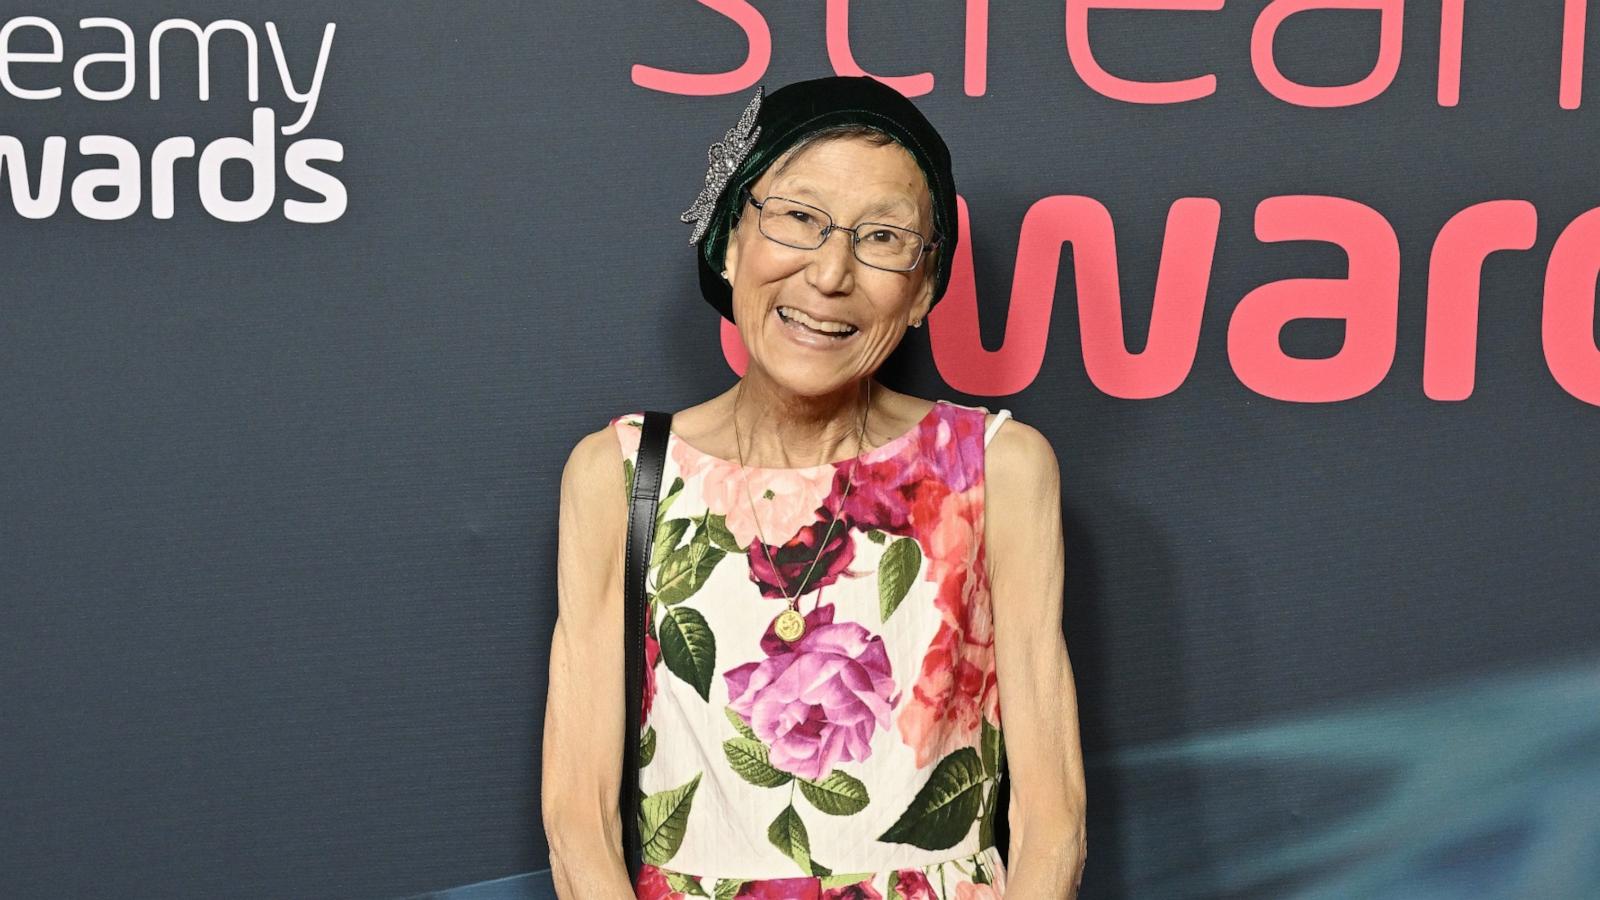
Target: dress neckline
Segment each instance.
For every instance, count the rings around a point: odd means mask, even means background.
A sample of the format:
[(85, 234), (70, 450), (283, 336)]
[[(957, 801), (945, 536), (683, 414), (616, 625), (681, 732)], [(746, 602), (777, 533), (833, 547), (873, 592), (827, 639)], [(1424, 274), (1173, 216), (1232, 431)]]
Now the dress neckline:
[[(845, 459), (806, 466), (742, 466), (747, 470), (761, 472), (813, 472), (846, 465), (859, 460), (864, 462), (890, 455), (932, 423), (944, 401), (935, 400), (923, 417), (907, 430), (882, 444)], [(668, 439), (693, 454), (725, 465), (737, 467), (741, 465), (738, 460), (731, 460), (703, 451), (679, 437), (676, 431), (669, 430)]]

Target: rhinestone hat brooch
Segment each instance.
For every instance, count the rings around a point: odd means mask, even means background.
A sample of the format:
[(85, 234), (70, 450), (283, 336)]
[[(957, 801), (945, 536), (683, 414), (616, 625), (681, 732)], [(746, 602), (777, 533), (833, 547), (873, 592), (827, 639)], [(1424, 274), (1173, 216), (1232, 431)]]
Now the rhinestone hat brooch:
[(708, 169), (705, 176), (704, 186), (689, 209), (679, 215), (683, 223), (696, 223), (689, 242), (692, 246), (701, 239), (711, 221), (717, 200), (728, 181), (755, 144), (760, 128), (754, 125), (763, 95), (763, 87), (759, 86), (735, 126), (726, 132), (723, 139), (710, 145), (708, 152)]

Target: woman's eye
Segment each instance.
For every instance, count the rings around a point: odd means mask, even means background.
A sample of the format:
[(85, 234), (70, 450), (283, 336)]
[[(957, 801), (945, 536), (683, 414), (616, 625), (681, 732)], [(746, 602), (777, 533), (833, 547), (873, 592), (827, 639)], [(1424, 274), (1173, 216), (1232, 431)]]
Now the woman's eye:
[(897, 242), (899, 239), (899, 235), (892, 231), (881, 229), (872, 232), (868, 238), (880, 243), (886, 243)]
[(804, 223), (809, 223), (812, 221), (812, 217), (804, 211), (794, 210), (789, 214), (798, 221)]

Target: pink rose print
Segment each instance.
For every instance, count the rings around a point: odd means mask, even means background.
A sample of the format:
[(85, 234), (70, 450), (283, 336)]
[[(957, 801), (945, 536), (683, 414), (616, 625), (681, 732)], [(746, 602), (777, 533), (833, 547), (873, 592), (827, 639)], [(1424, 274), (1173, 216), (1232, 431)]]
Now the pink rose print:
[[(863, 529), (874, 528), (894, 534), (909, 534), (912, 530), (910, 507), (916, 492), (924, 485), (935, 486), (944, 491), (944, 486), (924, 477), (927, 473), (921, 462), (903, 452), (881, 460), (861, 464), (849, 494), (842, 499), (841, 513), (853, 526)], [(829, 507), (836, 505), (846, 483), (846, 476), (836, 478), (835, 492), (829, 498)], [(916, 446), (908, 442), (908, 447)]]
[[(921, 428), (890, 457), (862, 464), (850, 494), (844, 501), (843, 511), (853, 524), (863, 529), (874, 528), (900, 535), (919, 534), (937, 525), (936, 513), (946, 493), (966, 493), (977, 481), (976, 467), (962, 461), (982, 458), (982, 417), (961, 415), (953, 408), (940, 407), (930, 427)], [(844, 477), (835, 478), (835, 493), (842, 492)]]
[(816, 896), (816, 880), (811, 877), (796, 877), (792, 878), (762, 879), (746, 882), (735, 896), (735, 900), (795, 900), (799, 898)]
[(957, 746), (971, 745), (984, 717), (999, 725), (998, 685), (994, 656), (992, 609), (982, 598), (988, 595), (987, 576), (980, 552), (974, 551), (981, 522), (981, 506), (965, 495), (949, 494), (933, 519), (941, 524), (922, 537), (930, 576), (940, 584), (935, 601), (943, 619), (923, 658), (922, 671), (912, 689), (912, 696), (896, 721), (903, 741), (915, 750), (917, 767), (927, 766)]
[(1002, 895), (994, 885), (968, 882), (956, 885), (954, 900), (1002, 900)]
[(854, 539), (847, 522), (832, 523), (830, 536), (825, 547), (819, 547), (819, 543), (829, 532), (829, 522), (814, 521), (799, 532), (791, 542), (780, 547), (764, 547), (758, 538), (749, 544), (747, 552), (751, 581), (758, 585), (762, 596), (777, 599), (802, 595), (835, 582), (841, 575), (848, 574), (847, 566), (854, 558)]
[[(725, 523), (740, 547), (748, 547), (759, 531), (750, 508), (753, 501), (759, 513), (760, 532), (775, 542), (787, 542), (800, 528), (817, 520), (819, 508), (834, 489), (834, 470), (829, 467), (810, 469), (744, 469), (735, 462), (706, 454), (675, 437), (669, 443), (669, 454), (678, 474), (686, 480), (703, 475), (702, 495), (708, 510), (725, 517)], [(612, 421), (623, 455), (636, 460), (642, 436), (642, 428), (632, 422), (617, 428), (624, 418), (620, 416)], [(774, 497), (764, 498), (769, 489)], [(749, 492), (746, 496), (746, 477)]]
[(898, 870), (893, 896), (894, 900), (941, 900), (926, 873), (919, 869), (910, 868)]
[(655, 866), (648, 863), (641, 863), (634, 892), (637, 900), (685, 900), (686, 894), (672, 890), (664, 873)]
[[(646, 658), (644, 673), (643, 698), (641, 706), (641, 727), (647, 723), (657, 689), (655, 669), (660, 657), (660, 643), (646, 628), (644, 637)], [(653, 604), (647, 604), (646, 614), (648, 618), (653, 612)]]
[(701, 493), (708, 510), (725, 517), (725, 524), (740, 547), (749, 547), (759, 534), (776, 543), (788, 542), (802, 527), (817, 520), (817, 511), (832, 490), (833, 474), (829, 469), (741, 469), (737, 463), (706, 455), (680, 441), (673, 443), (673, 459), (685, 480), (704, 472)]
[(813, 781), (826, 775), (839, 760), (862, 761), (870, 756), (874, 728), (890, 728), (892, 711), (899, 701), (883, 640), (855, 622), (833, 623), (834, 605), (824, 603), (805, 616), (806, 629), (799, 641), (792, 644), (774, 635), (770, 624), (760, 642), (767, 659), (743, 664), (724, 673), (731, 706), (769, 748), (769, 762), (773, 767)]
[(726, 461), (701, 452), (680, 439), (675, 438), (669, 442), (669, 455), (679, 471), (679, 474), (687, 480), (692, 478), (704, 471), (722, 468), (718, 464), (728, 465)]
[(953, 408), (941, 408), (933, 427), (920, 429), (907, 452), (922, 459), (927, 467), (941, 477), (953, 492), (965, 493), (981, 478), (981, 470), (974, 466), (964, 465), (963, 460), (978, 459), (983, 452), (984, 417), (975, 415), (965, 415)]
[(822, 890), (820, 894), (821, 900), (883, 900), (883, 895), (874, 888), (869, 878), (855, 884)]

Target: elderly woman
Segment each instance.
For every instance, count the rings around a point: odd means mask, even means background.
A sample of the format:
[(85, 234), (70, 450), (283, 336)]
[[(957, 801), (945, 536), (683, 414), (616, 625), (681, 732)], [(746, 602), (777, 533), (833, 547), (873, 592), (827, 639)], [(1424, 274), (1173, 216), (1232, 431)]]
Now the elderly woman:
[[(623, 414), (576, 444), (562, 476), (559, 546), (559, 613), (552, 650), (544, 740), (542, 808), (558, 895), (565, 898), (1018, 898), (1052, 900), (1076, 895), (1085, 856), (1085, 796), (1074, 686), (1062, 633), (1063, 551), (1057, 458), (1039, 431), (986, 408), (918, 398), (884, 388), (873, 374), (944, 293), (958, 236), (955, 192), (945, 143), (909, 99), (869, 77), (803, 81), (755, 98), (712, 155), (705, 188), (689, 212), (704, 297), (738, 328), (749, 355), (746, 373), (728, 391), (673, 415), (650, 571), (640, 758), (642, 869), (630, 884), (617, 812), (624, 733), (623, 573), (629, 485), (639, 449), (642, 413)], [(994, 838), (1003, 780), (1009, 788), (1009, 850), (1003, 859)]]

